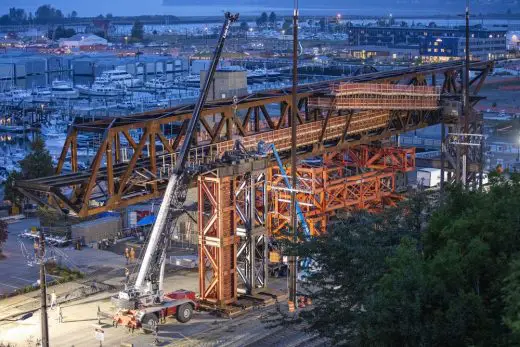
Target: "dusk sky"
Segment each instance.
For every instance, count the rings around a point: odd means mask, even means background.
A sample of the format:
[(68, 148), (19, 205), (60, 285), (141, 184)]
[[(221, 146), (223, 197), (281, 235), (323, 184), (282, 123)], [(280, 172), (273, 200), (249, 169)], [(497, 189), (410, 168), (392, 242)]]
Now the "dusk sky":
[[(260, 12), (273, 10), (281, 14), (290, 14), (293, 0), (245, 0), (238, 2), (234, 0), (0, 0), (0, 13), (6, 13), (10, 7), (22, 8), (29, 12), (34, 12), (38, 6), (47, 3), (61, 10), (66, 15), (75, 9), (80, 16), (95, 16), (101, 14), (111, 13), (115, 15), (125, 15), (168, 14), (182, 16), (211, 15), (219, 15), (225, 10), (235, 11), (244, 14), (256, 14)], [(459, 2), (454, 0), (370, 0), (358, 1), (330, 0), (326, 2), (317, 3), (313, 0), (300, 0), (301, 15), (315, 15), (332, 14), (336, 12), (347, 13), (358, 15), (367, 14), (376, 15), (397, 14), (417, 15), (454, 14), (448, 9)], [(461, 2), (461, 13), (465, 4)], [(473, 5), (480, 1), (472, 0)], [(450, 5), (438, 5), (442, 2)]]

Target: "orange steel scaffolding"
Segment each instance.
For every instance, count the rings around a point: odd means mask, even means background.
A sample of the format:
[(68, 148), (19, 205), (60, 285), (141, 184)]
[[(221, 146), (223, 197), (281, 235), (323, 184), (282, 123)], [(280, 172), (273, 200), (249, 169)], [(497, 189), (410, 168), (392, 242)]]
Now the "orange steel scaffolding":
[[(328, 218), (338, 210), (351, 208), (376, 210), (389, 205), (395, 205), (395, 200), (400, 198), (396, 191), (396, 172), (406, 172), (414, 169), (415, 159), (415, 149), (387, 148), (378, 148), (366, 146), (360, 146), (353, 149), (338, 153), (330, 153), (323, 156), (323, 163), (317, 167), (303, 165), (297, 168), (298, 183), (296, 187), (296, 197), (307, 220), (311, 235), (318, 235), (325, 232)], [(283, 177), (278, 167), (269, 168), (268, 187), (271, 202), (268, 217), (268, 228), (273, 236), (279, 234), (289, 226), (290, 220), (290, 192), (284, 184)], [(356, 167), (375, 170), (352, 176), (352, 170), (348, 167)], [(287, 168), (287, 175), (291, 174), (291, 169)]]
[(233, 183), (231, 177), (219, 177), (214, 171), (198, 177), (198, 213), (199, 249), (199, 284), (201, 300), (222, 307), (237, 300), (237, 279), (236, 264), (237, 248), (239, 239), (236, 233), (235, 223)]
[[(390, 116), (390, 111), (367, 111), (356, 113), (350, 118), (346, 116), (335, 116), (329, 118), (325, 131), (323, 131), (324, 120), (299, 125), (297, 129), (297, 146), (313, 145), (320, 142), (320, 137), (325, 140), (340, 138), (343, 134), (347, 125), (349, 135), (380, 129), (387, 126)], [(291, 135), (290, 128), (286, 128), (278, 130), (269, 131), (258, 134), (243, 137), (240, 142), (248, 150), (253, 150), (257, 148), (259, 142), (262, 141), (266, 144), (274, 144), (278, 151), (282, 151), (290, 149), (291, 143)], [(236, 142), (235, 140), (219, 142), (216, 146), (216, 153), (223, 153), (233, 150)]]
[(323, 157), (325, 163), (340, 163), (346, 166), (351, 167), (365, 168), (377, 170), (389, 170), (403, 172), (409, 172), (415, 170), (415, 148), (380, 147), (364, 145), (359, 145), (340, 152), (325, 153)]
[(309, 103), (311, 105), (324, 108), (346, 109), (395, 110), (429, 110), (439, 108), (440, 92), (440, 88), (432, 86), (422, 86), (390, 84), (358, 83), (339, 83), (332, 86), (332, 97), (320, 97), (310, 98)]

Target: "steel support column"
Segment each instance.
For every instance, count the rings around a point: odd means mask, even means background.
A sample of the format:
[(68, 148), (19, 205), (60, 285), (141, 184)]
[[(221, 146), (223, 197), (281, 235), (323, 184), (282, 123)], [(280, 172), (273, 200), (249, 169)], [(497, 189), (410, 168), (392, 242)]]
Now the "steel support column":
[(268, 248), (269, 244), (266, 226), (267, 206), (267, 197), (266, 190), (267, 186), (266, 175), (264, 171), (246, 173), (233, 178), (235, 189), (235, 208), (236, 218), (235, 218), (237, 234), (240, 238), (237, 254), (238, 293), (252, 295), (260, 288), (265, 288), (267, 285), (268, 271)]
[(200, 297), (202, 301), (222, 307), (237, 300), (237, 278), (236, 265), (238, 238), (235, 231), (234, 188), (231, 177), (219, 177), (217, 169), (205, 174), (198, 176), (198, 214), (199, 250), (199, 279)]

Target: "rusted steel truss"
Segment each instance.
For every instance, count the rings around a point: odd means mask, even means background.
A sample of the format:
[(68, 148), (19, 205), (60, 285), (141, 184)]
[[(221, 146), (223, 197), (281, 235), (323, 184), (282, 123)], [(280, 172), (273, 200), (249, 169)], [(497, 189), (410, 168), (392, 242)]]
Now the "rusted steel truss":
[[(175, 162), (179, 145), (185, 140), (184, 135), (194, 105), (183, 105), (170, 109), (147, 112), (124, 117), (106, 118), (88, 122), (77, 121), (70, 127), (58, 164), (56, 176), (16, 182), (16, 186), (26, 195), (39, 203), (68, 210), (71, 214), (83, 217), (127, 206), (161, 196), (171, 170)], [(231, 165), (222, 160), (225, 153), (233, 149), (238, 139), (249, 150), (254, 150), (259, 141), (274, 143), (282, 155), (290, 146), (290, 111), (292, 106), (289, 88), (247, 95), (235, 102), (231, 99), (214, 101), (207, 104), (202, 113), (197, 133), (192, 140), (193, 144), (189, 160), (189, 168), (199, 173), (215, 167)], [(298, 140), (298, 150), (302, 157), (316, 155), (332, 149), (339, 150), (359, 144), (368, 144), (404, 132), (440, 123), (441, 119), (441, 109), (423, 109), (419, 110), (401, 109), (366, 111), (351, 109), (326, 109), (309, 105), (309, 98), (331, 94), (331, 81), (299, 86), (297, 102), (299, 127)], [(441, 86), (441, 99), (461, 97), (459, 79), (462, 62), (449, 62), (392, 71), (382, 72), (344, 78), (333, 82), (411, 84)], [(477, 93), (489, 71), (493, 66), (493, 62), (474, 62), (470, 68), (478, 74), (471, 82), (473, 94)], [(81, 146), (79, 139), (86, 136), (97, 144), (91, 157)], [(89, 169), (78, 171), (78, 163), (88, 157), (90, 164)], [(71, 173), (63, 172), (64, 167), (70, 167)]]

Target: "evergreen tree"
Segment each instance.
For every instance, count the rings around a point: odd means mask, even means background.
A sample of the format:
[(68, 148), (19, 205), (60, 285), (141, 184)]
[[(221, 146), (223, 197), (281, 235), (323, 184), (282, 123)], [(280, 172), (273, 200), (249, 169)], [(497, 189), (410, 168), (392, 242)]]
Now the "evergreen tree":
[(131, 30), (131, 37), (133, 41), (142, 41), (142, 40), (144, 36), (144, 27), (142, 23), (138, 20), (136, 22), (135, 21)]
[(240, 24), (240, 30), (246, 32), (249, 30), (249, 26), (247, 22), (246, 21), (242, 21)]
[(8, 200), (14, 205), (21, 206), (23, 199), (23, 195), (14, 187), (15, 181), (23, 179), (22, 173), (17, 171), (11, 171), (8, 176), (5, 182), (4, 187), (5, 187), (4, 194), (4, 200)]
[(276, 27), (277, 16), (276, 15), (274, 12), (271, 12), (268, 19), (270, 24), (271, 24), (272, 27)]
[(297, 320), (282, 316), (281, 322), (303, 323), (308, 331), (328, 339), (332, 345), (365, 346), (520, 346), (520, 194), (520, 174), (512, 174), (507, 179), (496, 172), (490, 176), (491, 185), (488, 191), (463, 191), (461, 187), (449, 187), (443, 206), (439, 206), (434, 198), (420, 194), (412, 196), (397, 207), (376, 215), (353, 213), (339, 223), (330, 224), (327, 235), (291, 246), (299, 257), (313, 259), (318, 270), (311, 273), (300, 287), (303, 293), (311, 297), (314, 305), (299, 313)]
[(48, 151), (45, 147), (44, 141), (40, 138), (36, 138), (31, 145), (31, 151), (24, 159), (20, 161), (20, 165), (23, 171), (21, 172), (23, 179), (30, 179), (44, 177), (52, 175), (54, 171), (52, 163), (52, 158)]

